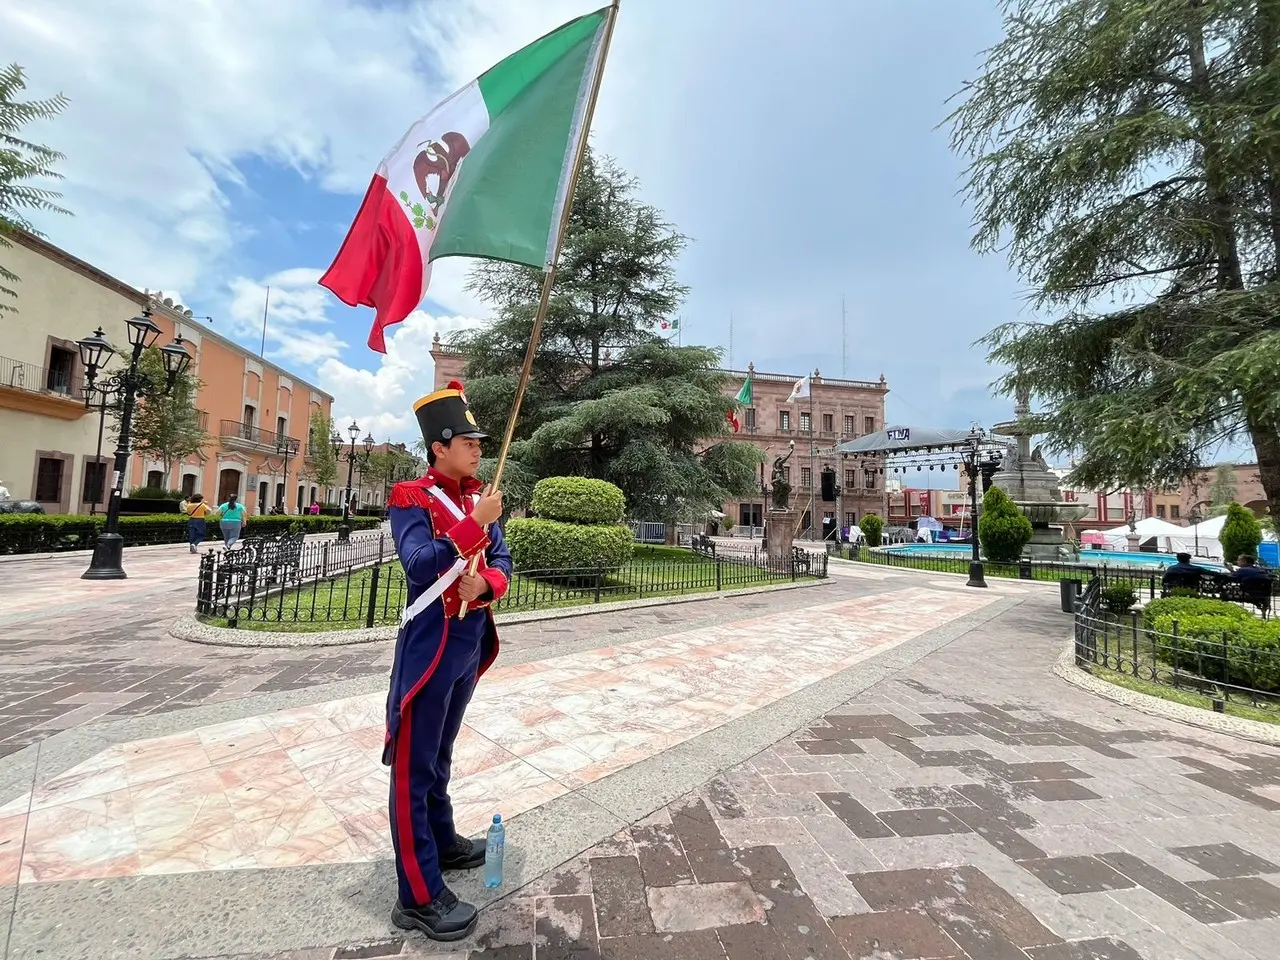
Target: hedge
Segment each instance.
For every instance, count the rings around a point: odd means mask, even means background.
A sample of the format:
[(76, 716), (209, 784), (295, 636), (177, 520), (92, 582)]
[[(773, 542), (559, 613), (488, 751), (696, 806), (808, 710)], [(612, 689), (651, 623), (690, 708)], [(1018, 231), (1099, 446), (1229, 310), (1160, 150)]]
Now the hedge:
[(1172, 597), (1153, 599), (1146, 604), (1142, 612), (1145, 627), (1149, 630), (1156, 629), (1157, 619), (1164, 618), (1176, 619), (1180, 622), (1187, 618), (1202, 616), (1222, 617), (1241, 622), (1254, 619), (1253, 614), (1238, 604), (1209, 598), (1172, 596)]
[[(0, 555), (54, 552), (92, 548), (106, 521), (105, 516), (15, 514), (0, 516)], [(120, 516), (119, 528), (126, 546), (177, 543), (186, 543), (186, 518), (170, 515)], [(250, 536), (270, 536), (288, 532), (320, 533), (336, 530), (341, 523), (340, 516), (249, 516), (244, 531)], [(374, 529), (381, 523), (377, 518), (352, 517), (352, 530)], [(209, 541), (220, 539), (218, 524), (210, 522), (206, 537)]]
[[(1155, 618), (1155, 629), (1162, 634), (1158, 657), (1182, 669), (1198, 674), (1207, 680), (1268, 692), (1280, 691), (1280, 621), (1262, 621), (1246, 611), (1243, 619), (1224, 613), (1192, 614), (1181, 617), (1162, 615)], [(1178, 629), (1176, 651), (1171, 636), (1175, 619)]]
[(561, 570), (593, 566), (618, 567), (630, 559), (634, 546), (633, 533), (629, 527), (609, 524), (592, 525), (568, 523), (536, 517), (511, 519), (505, 524), (504, 533), (516, 568), (529, 571), (557, 569)]
[(533, 514), (543, 519), (582, 524), (620, 524), (625, 514), (625, 497), (620, 488), (606, 481), (585, 477), (567, 476), (543, 478), (535, 484), (530, 506)]

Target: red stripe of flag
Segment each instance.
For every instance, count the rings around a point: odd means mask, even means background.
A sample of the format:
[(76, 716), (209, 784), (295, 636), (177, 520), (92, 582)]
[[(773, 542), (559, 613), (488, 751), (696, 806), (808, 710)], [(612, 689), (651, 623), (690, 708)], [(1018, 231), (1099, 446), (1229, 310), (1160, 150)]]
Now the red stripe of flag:
[(389, 192), (385, 177), (375, 174), (357, 215), (334, 261), (318, 282), (349, 306), (369, 306), (375, 309), (375, 319), (368, 338), (369, 349), (386, 354), (384, 329), (402, 321), (420, 304), (423, 294), (424, 263), (418, 240), (412, 225), (404, 215), (399, 203)]

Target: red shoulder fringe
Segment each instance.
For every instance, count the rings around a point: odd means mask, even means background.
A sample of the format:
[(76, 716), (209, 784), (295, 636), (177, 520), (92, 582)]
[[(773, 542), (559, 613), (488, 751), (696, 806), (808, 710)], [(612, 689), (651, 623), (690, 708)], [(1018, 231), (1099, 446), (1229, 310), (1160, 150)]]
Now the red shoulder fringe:
[(416, 507), (429, 509), (429, 495), (419, 480), (399, 482), (393, 486), (388, 497), (387, 506), (393, 508), (411, 508)]

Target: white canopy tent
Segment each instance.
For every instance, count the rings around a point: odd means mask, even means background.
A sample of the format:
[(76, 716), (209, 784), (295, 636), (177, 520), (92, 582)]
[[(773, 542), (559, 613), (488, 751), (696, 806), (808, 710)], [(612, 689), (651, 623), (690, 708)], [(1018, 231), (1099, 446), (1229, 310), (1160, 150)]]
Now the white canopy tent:
[[(1154, 539), (1157, 551), (1171, 553), (1176, 553), (1182, 551), (1191, 552), (1194, 534), (1189, 528), (1179, 526), (1153, 516), (1136, 521), (1134, 530), (1139, 536), (1141, 545)], [(1100, 531), (1083, 531), (1087, 533), (1101, 533), (1106, 540), (1107, 549), (1127, 551), (1130, 528), (1126, 525)], [(1202, 547), (1205, 535), (1201, 534)], [(1213, 540), (1216, 544), (1216, 533)]]

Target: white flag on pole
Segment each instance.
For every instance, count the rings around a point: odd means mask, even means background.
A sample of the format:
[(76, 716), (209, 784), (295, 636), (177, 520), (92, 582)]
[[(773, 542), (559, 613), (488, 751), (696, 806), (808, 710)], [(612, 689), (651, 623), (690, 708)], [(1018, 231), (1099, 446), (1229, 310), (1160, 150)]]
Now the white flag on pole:
[(810, 396), (810, 377), (807, 375), (796, 381), (788, 397), (786, 402), (789, 403), (801, 398), (806, 398)]

